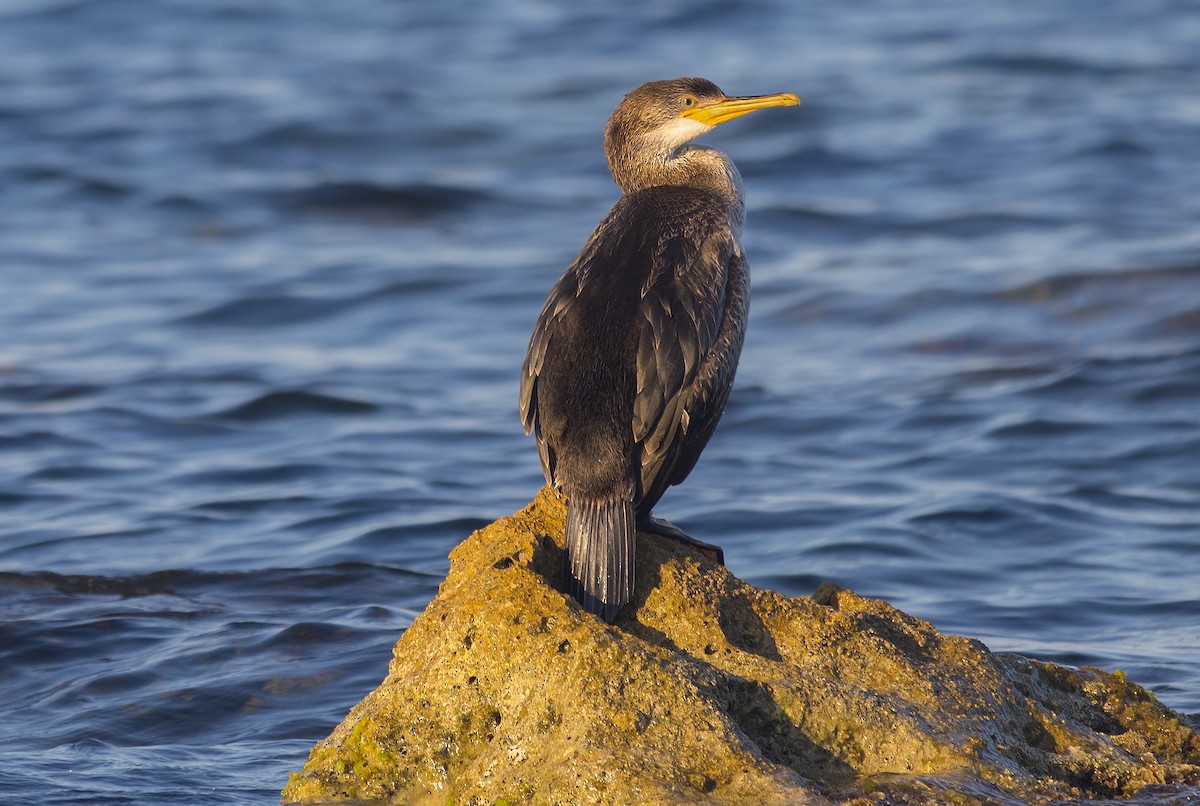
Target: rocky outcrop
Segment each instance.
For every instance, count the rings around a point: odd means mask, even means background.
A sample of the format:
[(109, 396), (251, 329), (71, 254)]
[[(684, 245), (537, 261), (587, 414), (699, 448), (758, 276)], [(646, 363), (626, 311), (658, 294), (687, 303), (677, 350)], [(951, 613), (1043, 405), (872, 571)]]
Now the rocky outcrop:
[(389, 674), (314, 751), (283, 792), (284, 801), (375, 799), (393, 803), (568, 804), (711, 803), (715, 804), (894, 803), (1037, 803), (1055, 799), (1114, 798), (1200, 783), (1200, 739), (1192, 726), (1121, 675), (1088, 668), (1077, 670), (989, 651), (978, 641), (946, 634), (883, 603), (826, 584), (808, 599), (757, 589), (703, 558), (662, 539), (639, 534), (636, 594), (614, 625), (604, 624), (555, 589), (565, 512), (562, 502), (545, 489), (529, 507), (472, 535), (451, 553), (451, 570), (434, 601), (397, 642)]

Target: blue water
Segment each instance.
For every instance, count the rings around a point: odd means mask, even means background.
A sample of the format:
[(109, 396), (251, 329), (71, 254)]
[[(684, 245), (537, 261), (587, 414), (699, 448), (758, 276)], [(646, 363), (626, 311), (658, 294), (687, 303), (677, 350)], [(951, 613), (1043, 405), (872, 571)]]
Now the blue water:
[(52, 804), (269, 803), (312, 746), (385, 674), (392, 643), (437, 591), (449, 550), (472, 530), (525, 504), (542, 483), (535, 450), (516, 418), (517, 375), (529, 331), (546, 292), (617, 195), (600, 154), (601, 124), (624, 92), (645, 80), (699, 73), (735, 94), (796, 91), (805, 104), (739, 119), (707, 138), (738, 162), (746, 181), (754, 311), (736, 388), (722, 426), (687, 484), (668, 493), (658, 512), (724, 549), (732, 570), (755, 583), (802, 595), (827, 578), (1002, 650), (1125, 671), (1179, 711), (1200, 712), (1200, 6), (1183, 0), (1100, 4), (1079, 0), (983, 5), (902, 0), (845, 4), (645, 2), (617, 12), (579, 3), (350, 0), (327, 4), (220, 0), (9, 0), (0, 6), (0, 802)]

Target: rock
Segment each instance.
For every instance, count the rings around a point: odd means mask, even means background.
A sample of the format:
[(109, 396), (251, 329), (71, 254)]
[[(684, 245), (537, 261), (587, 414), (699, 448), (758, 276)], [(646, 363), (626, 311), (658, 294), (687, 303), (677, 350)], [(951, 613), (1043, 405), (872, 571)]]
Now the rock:
[(941, 634), (925, 622), (827, 583), (811, 598), (791, 598), (750, 586), (722, 568), (669, 541), (639, 534), (635, 599), (610, 627), (555, 590), (565, 511), (562, 502), (545, 489), (529, 507), (472, 535), (451, 553), (451, 570), (437, 597), (397, 642), (388, 677), (311, 754), (301, 773), (293, 773), (283, 793), (285, 801), (376, 799), (393, 803), (469, 804), (812, 803), (1002, 803), (1130, 796), (1148, 787), (1200, 785), (1200, 738), (1192, 726), (1121, 675), (1090, 668), (1075, 670), (1008, 654), (993, 654), (977, 640)]

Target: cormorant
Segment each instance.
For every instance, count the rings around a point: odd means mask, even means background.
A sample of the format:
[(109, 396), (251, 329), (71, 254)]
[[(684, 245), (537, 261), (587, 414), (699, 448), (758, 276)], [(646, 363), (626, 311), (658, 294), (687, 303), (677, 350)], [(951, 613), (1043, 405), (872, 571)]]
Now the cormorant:
[(743, 340), (749, 293), (747, 266), (739, 241), (745, 215), (740, 174), (723, 152), (688, 143), (726, 120), (766, 107), (796, 105), (800, 100), (791, 93), (749, 97), (727, 97), (714, 83), (695, 77), (645, 83), (627, 94), (606, 123), (605, 152), (611, 173), (623, 194), (552, 289), (533, 330), (520, 380), (520, 409), (525, 431), (535, 433), (545, 478), (567, 499), (565, 587), (585, 608), (611, 622), (633, 593), (636, 528), (683, 540), (722, 562), (721, 549), (693, 540), (667, 522), (652, 518), (651, 509), (667, 488), (685, 480), (713, 432), (727, 402)]

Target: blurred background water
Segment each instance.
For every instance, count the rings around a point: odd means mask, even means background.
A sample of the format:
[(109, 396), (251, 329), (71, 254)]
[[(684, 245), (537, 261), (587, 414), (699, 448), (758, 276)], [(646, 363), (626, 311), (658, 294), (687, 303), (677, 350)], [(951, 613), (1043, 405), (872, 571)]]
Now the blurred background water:
[(0, 12), (0, 800), (16, 804), (267, 803), (344, 713), (385, 675), (390, 646), (436, 591), (450, 549), (472, 530), (525, 504), (542, 483), (535, 450), (516, 419), (516, 375), (543, 296), (617, 195), (601, 156), (601, 125), (624, 92), (645, 80), (702, 74), (733, 94), (795, 91), (805, 105), (743, 118), (707, 138), (735, 158), (746, 180), (754, 300), (748, 341), (727, 417), (687, 485), (669, 492), (658, 512), (724, 549), (732, 570), (757, 584), (805, 595), (826, 577), (1001, 650), (1125, 671), (1181, 712), (1200, 712), (1200, 7), (1191, 1), (954, 3), (881, 0), (844, 4), (647, 1), (623, 8), (527, 0), (292, 3), (281, 0), (4, 0)]

